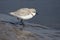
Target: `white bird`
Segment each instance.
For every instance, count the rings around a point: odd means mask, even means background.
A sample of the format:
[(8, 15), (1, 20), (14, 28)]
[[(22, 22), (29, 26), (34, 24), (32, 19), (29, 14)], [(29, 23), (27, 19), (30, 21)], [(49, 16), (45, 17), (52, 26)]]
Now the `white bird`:
[(10, 12), (11, 15), (16, 16), (18, 20), (21, 19), (21, 22), (23, 26), (24, 24), (23, 20), (27, 20), (33, 18), (36, 14), (36, 9), (32, 8), (22, 8), (14, 12)]

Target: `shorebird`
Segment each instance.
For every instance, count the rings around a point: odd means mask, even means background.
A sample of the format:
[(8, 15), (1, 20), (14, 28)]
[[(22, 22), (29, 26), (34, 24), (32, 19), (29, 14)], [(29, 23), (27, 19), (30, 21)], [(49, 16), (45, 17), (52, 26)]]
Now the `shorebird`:
[(24, 28), (24, 24), (23, 20), (28, 20), (32, 18), (36, 15), (36, 9), (32, 8), (22, 8), (14, 12), (10, 12), (11, 15), (16, 16), (19, 21), (21, 18), (21, 21), (20, 21)]

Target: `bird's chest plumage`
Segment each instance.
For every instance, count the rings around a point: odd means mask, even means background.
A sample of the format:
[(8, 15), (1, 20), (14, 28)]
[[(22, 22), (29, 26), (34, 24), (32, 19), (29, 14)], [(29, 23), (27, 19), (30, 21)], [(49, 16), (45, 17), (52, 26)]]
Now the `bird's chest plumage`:
[(30, 14), (29, 15), (23, 16), (16, 16), (19, 17), (21, 19), (28, 20), (26, 19), (30, 19), (34, 16)]

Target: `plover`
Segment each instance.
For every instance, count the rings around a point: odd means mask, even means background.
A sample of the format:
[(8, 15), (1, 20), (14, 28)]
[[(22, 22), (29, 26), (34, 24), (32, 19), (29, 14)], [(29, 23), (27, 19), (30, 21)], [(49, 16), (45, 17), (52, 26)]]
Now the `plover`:
[(23, 26), (24, 24), (23, 20), (27, 20), (33, 18), (36, 14), (36, 9), (32, 8), (22, 8), (14, 12), (10, 12), (11, 15), (16, 16), (18, 20), (21, 19), (21, 21), (20, 21), (22, 24)]

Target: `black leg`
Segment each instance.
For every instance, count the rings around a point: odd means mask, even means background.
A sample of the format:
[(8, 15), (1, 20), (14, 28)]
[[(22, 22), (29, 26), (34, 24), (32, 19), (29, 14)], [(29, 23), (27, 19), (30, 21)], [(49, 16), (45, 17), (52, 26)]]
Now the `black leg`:
[(19, 25), (22, 25), (24, 29), (24, 23), (22, 18), (20, 22), (22, 23)]
[(22, 18), (20, 22), (21, 22), (21, 25), (24, 25), (23, 20)]
[(17, 18), (18, 22), (17, 24), (22, 25), (24, 25), (23, 19), (19, 20), (21, 19)]
[(21, 27), (20, 30), (23, 30), (25, 25), (24, 24), (23, 19), (19, 20), (21, 19), (17, 18), (18, 22), (17, 24), (22, 25), (22, 29)]
[(20, 22), (22, 23), (19, 25), (22, 25), (22, 29), (21, 27), (20, 30), (23, 30), (25, 25), (24, 24), (23, 20), (22, 18)]
[(17, 17), (18, 22), (14, 23), (17, 24), (19, 25), (20, 23), (20, 19)]

